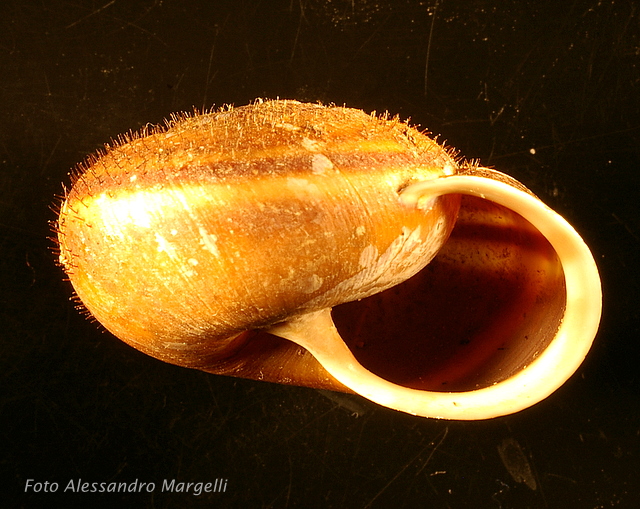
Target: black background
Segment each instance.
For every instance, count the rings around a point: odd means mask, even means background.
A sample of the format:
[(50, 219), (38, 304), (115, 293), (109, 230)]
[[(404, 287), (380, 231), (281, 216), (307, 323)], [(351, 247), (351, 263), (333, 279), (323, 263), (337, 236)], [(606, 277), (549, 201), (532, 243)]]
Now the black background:
[[(572, 508), (637, 507), (640, 486), (639, 309), (640, 222), (638, 185), (640, 180), (640, 7), (632, 1), (594, 0), (556, 1), (349, 0), (199, 1), (195, 0), (5, 1), (0, 8), (0, 487), (3, 507), (224, 507), (387, 507)], [(586, 362), (566, 385), (547, 400), (516, 415), (480, 422), (446, 422), (408, 416), (352, 396), (332, 397), (314, 390), (220, 377), (163, 364), (129, 348), (79, 314), (69, 300), (71, 292), (51, 250), (52, 207), (72, 167), (118, 134), (160, 121), (172, 112), (279, 97), (391, 112), (429, 129), (466, 156), (515, 176), (571, 222), (591, 246), (603, 279), (605, 310), (600, 332)], [(154, 494), (59, 494), (70, 479), (94, 482), (154, 482), (159, 486), (165, 478), (194, 482), (228, 478), (226, 494), (162, 494), (157, 486)], [(505, 440), (515, 441), (525, 453), (536, 481), (535, 488), (512, 478), (497, 452)], [(57, 495), (24, 493), (29, 478), (61, 484)]]

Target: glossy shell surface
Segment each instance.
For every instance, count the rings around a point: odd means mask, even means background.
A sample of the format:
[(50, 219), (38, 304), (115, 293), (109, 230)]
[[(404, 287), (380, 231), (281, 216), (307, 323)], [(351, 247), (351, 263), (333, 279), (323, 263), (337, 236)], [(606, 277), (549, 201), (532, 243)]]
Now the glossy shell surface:
[(263, 329), (294, 316), (367, 297), (398, 284), (420, 271), (438, 252), (454, 226), (460, 199), (457, 194), (428, 200), (415, 209), (401, 205), (398, 193), (410, 184), (456, 173), (458, 165), (447, 151), (430, 138), (398, 120), (371, 116), (358, 110), (287, 101), (268, 101), (206, 114), (173, 118), (166, 128), (153, 129), (116, 144), (84, 164), (63, 202), (57, 227), (61, 261), (82, 303), (108, 330), (131, 345), (162, 360), (186, 366), (205, 368), (221, 362), (244, 344), (247, 330)]
[(598, 270), (590, 250), (572, 226), (514, 179), (497, 171), (468, 164), (458, 165), (450, 153), (428, 136), (395, 119), (370, 115), (358, 110), (287, 101), (258, 101), (252, 105), (199, 115), (176, 116), (163, 128), (154, 128), (120, 141), (83, 164), (62, 204), (57, 229), (62, 264), (82, 304), (112, 333), (141, 351), (168, 362), (220, 374), (357, 393), (381, 405), (419, 416), (455, 419), (484, 419), (516, 412), (543, 400), (575, 373), (592, 345), (600, 319), (602, 299)]

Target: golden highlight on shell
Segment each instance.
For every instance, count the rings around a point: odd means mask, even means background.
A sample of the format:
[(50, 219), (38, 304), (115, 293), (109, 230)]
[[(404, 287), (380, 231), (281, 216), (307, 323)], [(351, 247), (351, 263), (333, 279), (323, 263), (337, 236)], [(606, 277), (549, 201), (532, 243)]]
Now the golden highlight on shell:
[(61, 262), (82, 304), (110, 332), (133, 347), (164, 361), (213, 373), (355, 393), (388, 407), (419, 416), (453, 419), (484, 419), (520, 411), (546, 398), (574, 373), (588, 352), (597, 331), (601, 312), (601, 284), (591, 252), (572, 227), (514, 179), (498, 172), (462, 162), (425, 134), (393, 117), (368, 115), (360, 110), (286, 100), (258, 101), (251, 105), (202, 114), (173, 116), (165, 128), (152, 128), (120, 140), (82, 165), (61, 205), (57, 228)]

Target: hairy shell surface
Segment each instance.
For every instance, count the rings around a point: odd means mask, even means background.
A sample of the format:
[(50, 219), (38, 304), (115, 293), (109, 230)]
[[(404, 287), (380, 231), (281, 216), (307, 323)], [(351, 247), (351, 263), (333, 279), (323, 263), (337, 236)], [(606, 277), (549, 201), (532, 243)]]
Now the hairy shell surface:
[(75, 181), (62, 206), (58, 228), (61, 261), (82, 303), (110, 332), (139, 349), (167, 361), (194, 367), (204, 367), (227, 354), (235, 336), (246, 330), (263, 329), (291, 317), (366, 297), (402, 282), (421, 270), (438, 252), (454, 225), (460, 197), (441, 197), (421, 209), (402, 206), (398, 193), (410, 184), (455, 172), (457, 165), (449, 154), (431, 139), (396, 119), (377, 118), (357, 110), (288, 101), (269, 101), (207, 114), (175, 118), (165, 129), (154, 130), (108, 148), (106, 153), (89, 161)]
[(56, 228), (62, 265), (84, 307), (112, 333), (134, 347), (161, 360), (214, 373), (356, 393), (387, 407), (422, 416), (458, 419), (483, 419), (519, 411), (547, 397), (577, 370), (595, 338), (601, 311), (600, 277), (589, 249), (571, 226), (514, 179), (494, 170), (459, 163), (450, 152), (423, 133), (399, 120), (342, 107), (275, 99), (209, 113), (174, 116), (166, 125), (123, 138), (81, 165), (62, 203)]

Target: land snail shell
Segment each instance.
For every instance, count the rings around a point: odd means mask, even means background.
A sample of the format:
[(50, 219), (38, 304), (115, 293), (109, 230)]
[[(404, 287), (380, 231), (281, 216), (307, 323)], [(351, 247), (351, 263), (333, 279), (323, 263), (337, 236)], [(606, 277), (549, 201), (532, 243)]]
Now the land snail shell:
[(421, 416), (464, 420), (489, 418), (516, 412), (537, 403), (561, 386), (579, 367), (595, 338), (601, 311), (601, 285), (592, 254), (572, 227), (516, 181), (500, 172), (461, 162), (431, 138), (401, 121), (353, 109), (281, 100), (260, 102), (204, 114), (176, 116), (164, 126), (122, 139), (82, 165), (61, 205), (57, 228), (61, 263), (84, 307), (112, 333), (130, 345), (163, 361), (209, 372), (356, 393), (387, 407)]

